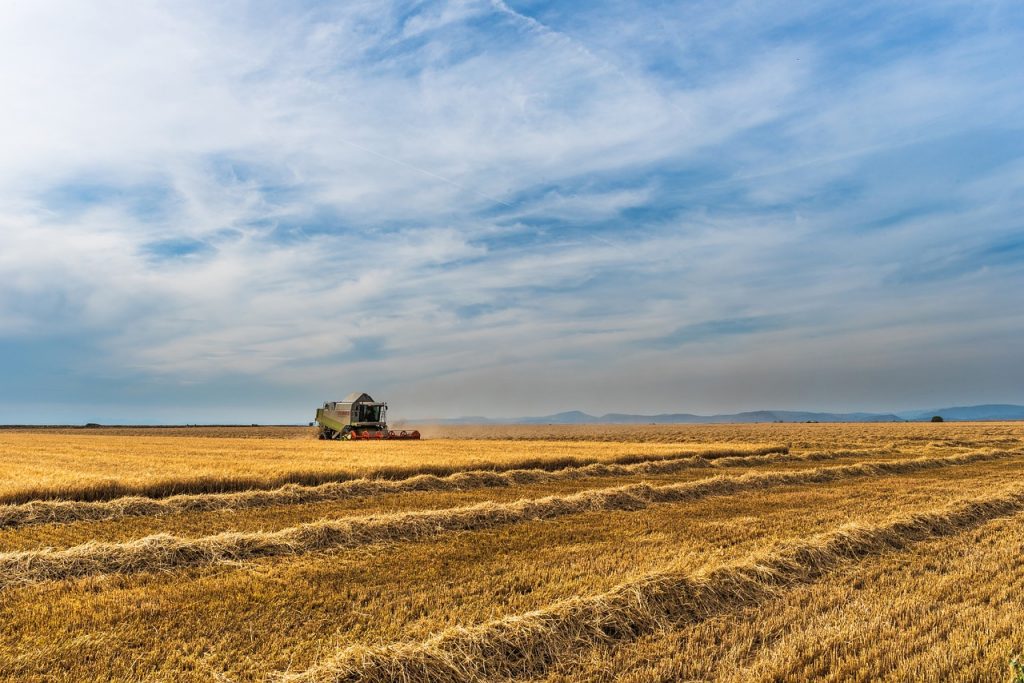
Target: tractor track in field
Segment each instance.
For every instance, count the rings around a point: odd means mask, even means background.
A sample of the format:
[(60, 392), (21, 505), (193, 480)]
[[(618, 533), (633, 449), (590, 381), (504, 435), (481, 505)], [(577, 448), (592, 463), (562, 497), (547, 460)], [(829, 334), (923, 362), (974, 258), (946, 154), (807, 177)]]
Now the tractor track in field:
[(834, 531), (780, 544), (772, 550), (694, 573), (666, 569), (635, 578), (603, 593), (564, 600), (538, 610), (472, 626), (450, 628), (425, 641), (398, 642), (385, 645), (351, 645), (305, 671), (279, 673), (274, 677), (283, 683), (418, 681), (486, 681), (539, 676), (561, 661), (594, 646), (628, 642), (654, 632), (700, 622), (735, 609), (761, 604), (800, 584), (806, 584), (869, 557), (912, 549), (914, 544), (959, 534), (1001, 517), (1016, 515), (1024, 511), (1024, 487), (1017, 485), (989, 495), (954, 503), (937, 509), (901, 516), (880, 524), (846, 524)]
[(752, 467), (783, 462), (814, 462), (885, 454), (871, 451), (831, 451), (791, 455), (780, 452), (709, 459), (701, 454), (670, 458), (660, 456), (629, 464), (600, 463), (556, 469), (471, 470), (443, 476), (423, 474), (405, 479), (360, 479), (309, 486), (290, 484), (271, 490), (252, 490), (232, 493), (184, 494), (163, 498), (127, 497), (104, 501), (39, 500), (20, 504), (0, 505), (0, 530), (43, 524), (64, 524), (85, 521), (109, 521), (133, 517), (149, 517), (212, 511), (230, 511), (288, 505), (300, 505), (412, 492), (465, 491), (486, 488), (506, 488), (561, 481), (573, 481), (604, 477), (661, 475), (696, 469)]
[(753, 472), (741, 475), (721, 475), (694, 481), (662, 485), (636, 484), (505, 503), (483, 503), (463, 507), (323, 520), (271, 532), (228, 532), (196, 538), (159, 534), (124, 543), (91, 542), (65, 549), (41, 549), (0, 553), (0, 588), (51, 580), (152, 571), (165, 571), (218, 563), (246, 561), (267, 557), (293, 556), (380, 543), (416, 541), (452, 532), (471, 531), (536, 520), (546, 520), (592, 511), (637, 511), (657, 504), (698, 500), (706, 497), (805, 484), (823, 484), (850, 479), (903, 474), (1020, 456), (1022, 450), (979, 452), (942, 457), (930, 456), (908, 460), (864, 463), (779, 472)]

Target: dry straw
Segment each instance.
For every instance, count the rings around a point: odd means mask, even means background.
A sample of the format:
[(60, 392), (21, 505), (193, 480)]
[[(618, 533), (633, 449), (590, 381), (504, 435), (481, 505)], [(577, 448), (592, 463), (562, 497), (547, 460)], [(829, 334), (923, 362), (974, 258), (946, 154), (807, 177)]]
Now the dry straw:
[[(465, 467), (436, 463), (422, 463), (412, 466), (379, 467), (372, 470), (294, 471), (269, 477), (225, 476), (208, 476), (167, 479), (137, 483), (117, 481), (104, 481), (78, 485), (48, 485), (25, 488), (0, 494), (0, 504), (19, 504), (39, 500), (106, 501), (127, 497), (163, 498), (185, 494), (210, 494), (256, 490), (271, 490), (292, 484), (310, 487), (333, 482), (343, 482), (367, 478), (386, 480), (399, 480), (422, 475), (443, 477), (467, 471)], [(486, 465), (487, 471), (496, 472), (521, 469), (553, 471), (592, 464), (628, 464), (657, 460), (674, 460), (687, 457), (712, 459), (788, 453), (789, 447), (783, 444), (763, 447), (733, 447), (721, 449), (686, 450), (658, 455), (624, 454), (611, 457), (548, 457), (526, 456), (508, 459)]]
[(282, 674), (279, 679), (291, 683), (414, 681), (478, 681), (537, 676), (565, 658), (584, 652), (589, 647), (626, 641), (660, 630), (698, 622), (732, 609), (755, 605), (794, 585), (812, 581), (842, 565), (885, 552), (903, 550), (920, 541), (957, 534), (998, 517), (1016, 514), (1024, 509), (1024, 488), (1014, 487), (997, 494), (907, 516), (880, 525), (846, 525), (833, 532), (777, 547), (774, 551), (693, 574), (669, 570), (649, 574), (601, 594), (562, 601), (544, 609), (475, 626), (451, 628), (424, 642), (396, 643), (383, 646), (349, 646), (330, 659), (303, 672)]
[(224, 562), (246, 561), (263, 557), (295, 555), (383, 542), (413, 541), (449, 532), (476, 530), (535, 520), (550, 519), (591, 511), (640, 510), (653, 504), (686, 501), (788, 485), (828, 483), (853, 478), (892, 475), (1010, 457), (1020, 452), (996, 451), (908, 460), (858, 464), (782, 472), (750, 473), (739, 476), (722, 475), (696, 481), (656, 486), (641, 484), (584, 491), (576, 494), (502, 503), (490, 502), (456, 508), (353, 517), (313, 522), (273, 532), (225, 533), (192, 539), (162, 533), (126, 543), (90, 542), (63, 550), (47, 549), (0, 553), (0, 588), (19, 584), (108, 574), (168, 570)]
[(750, 467), (783, 461), (806, 462), (869, 455), (871, 451), (836, 451), (832, 452), (815, 452), (794, 456), (782, 452), (710, 459), (704, 455), (690, 455), (672, 458), (656, 456), (630, 464), (594, 464), (551, 471), (546, 469), (516, 469), (500, 472), (489, 470), (470, 470), (442, 477), (426, 474), (398, 480), (376, 479), (361, 479), (310, 486), (291, 484), (272, 490), (253, 490), (234, 493), (210, 494), (186, 494), (157, 499), (137, 496), (119, 498), (108, 501), (65, 501), (43, 500), (14, 505), (0, 505), (0, 528), (14, 528), (42, 524), (60, 524), (81, 521), (106, 521), (132, 517), (158, 516), (196, 512), (251, 509), (274, 506), (306, 504), (411, 492), (463, 491), (484, 488), (505, 488), (535, 484), (603, 477), (620, 477), (670, 474), (694, 468)]

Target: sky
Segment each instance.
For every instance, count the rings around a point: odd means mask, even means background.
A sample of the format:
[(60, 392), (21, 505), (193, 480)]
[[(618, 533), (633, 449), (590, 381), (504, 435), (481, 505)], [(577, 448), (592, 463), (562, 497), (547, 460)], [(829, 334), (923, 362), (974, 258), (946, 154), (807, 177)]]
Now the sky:
[(426, 2), (174, 2), (12, 0), (0, 11), (0, 423), (307, 422), (318, 405), (358, 390), (388, 401), (396, 417), (518, 416), (577, 409), (593, 413), (731, 412), (750, 409), (901, 410), (1024, 400), (1024, 5), (1016, 1), (793, 2), (733, 0), (690, 2), (549, 2), (529, 0)]

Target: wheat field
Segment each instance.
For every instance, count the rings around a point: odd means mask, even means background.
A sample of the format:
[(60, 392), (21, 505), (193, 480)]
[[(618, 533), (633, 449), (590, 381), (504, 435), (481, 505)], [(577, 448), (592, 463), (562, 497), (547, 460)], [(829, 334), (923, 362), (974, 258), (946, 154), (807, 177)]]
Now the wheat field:
[(1007, 680), (1010, 659), (1024, 651), (1021, 586), (1024, 545), (1024, 423), (829, 424), (425, 427), (422, 442), (318, 442), (308, 428), (62, 429), (0, 430), (0, 681), (548, 681)]

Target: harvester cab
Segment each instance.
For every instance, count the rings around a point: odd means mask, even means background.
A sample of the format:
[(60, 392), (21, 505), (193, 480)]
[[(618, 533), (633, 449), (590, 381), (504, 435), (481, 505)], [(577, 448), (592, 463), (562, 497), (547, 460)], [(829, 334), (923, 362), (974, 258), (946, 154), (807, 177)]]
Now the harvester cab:
[(318, 436), (322, 440), (400, 439), (420, 439), (419, 431), (397, 431), (389, 430), (386, 421), (387, 404), (382, 402), (375, 402), (367, 393), (355, 392), (346, 397), (343, 401), (327, 402), (316, 413), (316, 421), (319, 426)]

